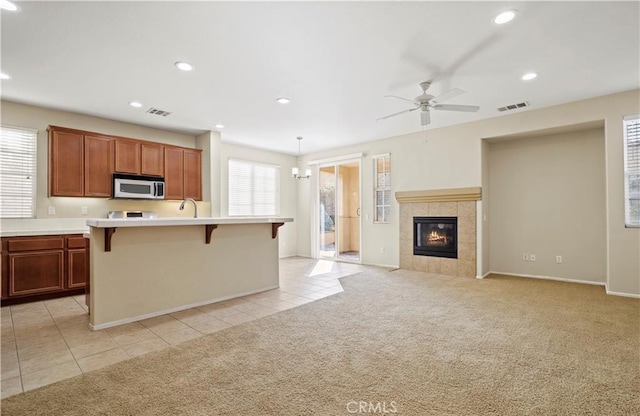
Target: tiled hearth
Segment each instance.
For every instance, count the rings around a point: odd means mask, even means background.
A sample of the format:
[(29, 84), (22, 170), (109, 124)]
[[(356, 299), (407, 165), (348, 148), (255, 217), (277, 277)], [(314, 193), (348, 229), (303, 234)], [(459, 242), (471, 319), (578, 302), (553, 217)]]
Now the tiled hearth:
[[(481, 198), (481, 188), (460, 188), (458, 189), (445, 189), (426, 191), (396, 192), (396, 198), (400, 206), (400, 257), (400, 268), (410, 270), (464, 277), (476, 277), (476, 201)], [(413, 217), (458, 217), (458, 259), (413, 255)]]

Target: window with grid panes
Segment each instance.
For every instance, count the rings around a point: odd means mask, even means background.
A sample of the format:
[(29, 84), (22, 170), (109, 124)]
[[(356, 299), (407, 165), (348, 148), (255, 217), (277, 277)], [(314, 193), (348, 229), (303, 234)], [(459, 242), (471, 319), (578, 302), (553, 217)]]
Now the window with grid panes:
[(391, 194), (390, 171), (390, 154), (384, 154), (373, 156), (374, 170), (374, 223), (390, 223), (390, 218)]
[(36, 162), (37, 130), (6, 126), (0, 126), (0, 218), (35, 218), (36, 184)]
[(623, 121), (624, 125), (624, 164), (625, 218), (625, 223), (627, 227), (640, 227), (640, 115), (626, 116)]

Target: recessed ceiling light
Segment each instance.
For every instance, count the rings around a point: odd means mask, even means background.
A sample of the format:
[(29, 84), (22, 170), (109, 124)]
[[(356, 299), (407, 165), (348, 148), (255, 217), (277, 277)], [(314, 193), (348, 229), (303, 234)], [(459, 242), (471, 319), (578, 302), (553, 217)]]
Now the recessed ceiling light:
[(281, 97), (276, 99), (276, 102), (280, 104), (286, 104), (290, 103), (291, 100), (289, 98), (283, 97)]
[(504, 24), (509, 22), (515, 18), (517, 11), (515, 10), (508, 10), (497, 15), (494, 19), (494, 23), (499, 24)]
[(191, 71), (195, 68), (190, 63), (182, 61), (179, 61), (175, 63), (175, 66), (179, 69), (183, 71)]
[(538, 74), (534, 72), (530, 72), (523, 75), (521, 79), (525, 81), (531, 80), (535, 79), (538, 75)]
[(0, 73), (0, 79), (5, 80), (7, 80), (11, 78), (10, 76), (4, 73)]
[(142, 107), (142, 104), (140, 102), (136, 101), (133, 101), (128, 104), (133, 107), (138, 108)]
[(225, 126), (221, 124), (216, 124), (214, 127), (218, 129), (223, 129)]
[(0, 0), (0, 9), (1, 9), (9, 11), (18, 11), (19, 9), (19, 7), (10, 1), (6, 0)]

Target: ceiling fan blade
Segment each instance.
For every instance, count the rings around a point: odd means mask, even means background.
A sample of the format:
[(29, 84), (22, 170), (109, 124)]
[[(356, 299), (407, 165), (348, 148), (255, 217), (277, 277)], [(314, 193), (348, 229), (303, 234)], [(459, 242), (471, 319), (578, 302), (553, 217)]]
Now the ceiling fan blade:
[(420, 104), (414, 101), (414, 100), (401, 97), (393, 95), (385, 95), (384, 98), (394, 98), (399, 99), (401, 100), (410, 102), (414, 104), (418, 105)]
[(478, 111), (480, 107), (479, 106), (463, 105), (454, 105), (440, 104), (436, 104), (431, 106), (431, 108), (438, 110), (456, 111), (469, 112), (474, 112)]
[(421, 125), (424, 126), (430, 124), (430, 114), (429, 110), (423, 110), (425, 111), (421, 111)]
[(389, 115), (376, 119), (376, 121), (377, 121), (390, 118), (398, 115), (416, 110), (421, 107), (419, 107), (419, 106), (412, 109), (410, 109), (395, 113)]
[(447, 91), (433, 98), (431, 101), (437, 103), (442, 102), (464, 93), (464, 91), (460, 89), (456, 88)]

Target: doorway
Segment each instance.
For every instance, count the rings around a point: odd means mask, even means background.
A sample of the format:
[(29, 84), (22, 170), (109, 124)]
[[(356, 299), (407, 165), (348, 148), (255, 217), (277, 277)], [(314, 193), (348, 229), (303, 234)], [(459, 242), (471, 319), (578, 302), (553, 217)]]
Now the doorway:
[(320, 257), (326, 257), (360, 263), (361, 228), (360, 219), (360, 160), (355, 160), (319, 166), (319, 237), (318, 241)]

